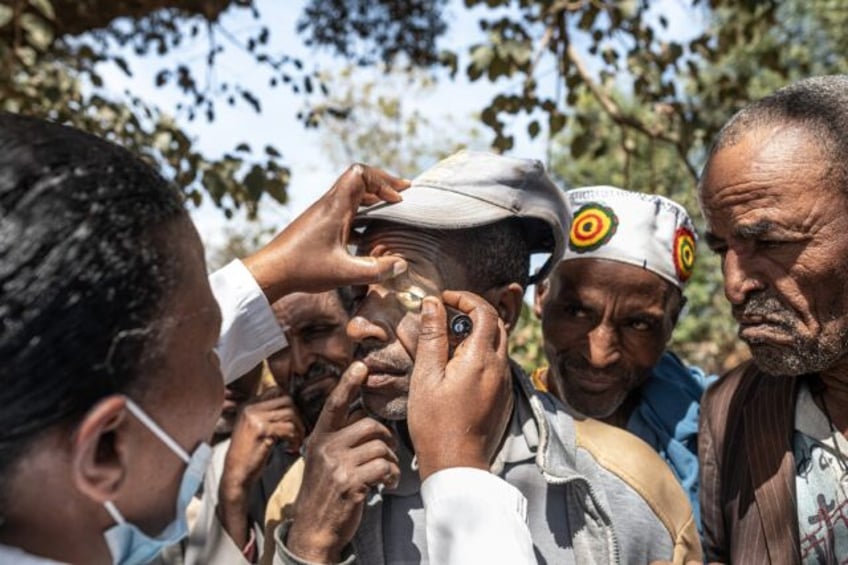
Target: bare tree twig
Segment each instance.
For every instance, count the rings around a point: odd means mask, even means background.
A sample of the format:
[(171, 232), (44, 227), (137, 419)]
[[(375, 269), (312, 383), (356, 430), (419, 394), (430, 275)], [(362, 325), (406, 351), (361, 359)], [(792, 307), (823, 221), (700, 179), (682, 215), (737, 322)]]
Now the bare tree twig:
[(614, 122), (637, 131), (652, 138), (668, 143), (674, 146), (693, 179), (697, 181), (698, 173), (694, 166), (689, 160), (678, 136), (667, 133), (658, 126), (650, 126), (634, 116), (625, 113), (619, 106), (597, 82), (595, 82), (588, 69), (573, 44), (568, 40), (565, 52), (566, 57), (574, 67), (581, 79), (604, 110)]
[(635, 117), (624, 113), (618, 105), (593, 79), (573, 44), (569, 43), (566, 48), (566, 56), (575, 68), (581, 79), (609, 116), (617, 123), (628, 126), (645, 134), (674, 144), (678, 142), (677, 138), (669, 135), (655, 128), (651, 128)]
[(587, 2), (584, 0), (568, 1), (570, 0), (561, 0), (551, 5), (547, 13), (554, 15), (562, 11), (576, 11), (583, 7)]

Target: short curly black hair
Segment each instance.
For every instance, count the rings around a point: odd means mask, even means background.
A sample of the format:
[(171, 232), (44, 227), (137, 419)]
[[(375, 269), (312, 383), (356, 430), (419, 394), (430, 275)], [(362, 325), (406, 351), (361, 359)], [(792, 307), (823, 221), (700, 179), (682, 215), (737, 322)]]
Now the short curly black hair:
[(465, 268), (465, 275), (471, 291), (481, 293), (493, 288), (511, 283), (518, 283), (523, 289), (528, 286), (530, 274), (530, 248), (523, 226), (518, 219), (507, 219), (495, 223), (477, 227), (457, 230), (441, 230), (441, 234), (444, 239), (447, 252)]

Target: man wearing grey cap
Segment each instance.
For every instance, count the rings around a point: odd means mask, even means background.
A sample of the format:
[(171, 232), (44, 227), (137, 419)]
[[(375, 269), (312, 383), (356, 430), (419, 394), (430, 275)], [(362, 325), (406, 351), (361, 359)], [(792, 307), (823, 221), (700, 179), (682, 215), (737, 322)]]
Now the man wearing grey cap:
[(693, 225), (685, 208), (666, 198), (602, 185), (571, 190), (565, 196), (574, 214), (563, 258), (546, 280), (537, 284), (535, 310), (541, 318), (546, 355), (551, 366), (534, 372), (534, 383), (548, 390), (576, 412), (628, 430), (646, 442), (666, 460), (686, 492), (698, 519), (698, 470), (697, 437), (700, 399), (705, 389), (715, 378), (694, 367), (687, 367), (666, 348), (685, 300), (682, 291), (693, 271), (696, 245)]
[[(517, 514), (528, 523), (537, 560), (551, 563), (684, 561), (702, 558), (691, 508), (668, 468), (648, 446), (631, 440), (629, 434), (596, 421), (572, 419), (552, 396), (535, 391), (527, 376), (506, 355), (507, 336), (518, 317), (529, 272), (530, 253), (552, 254), (538, 276), (544, 276), (562, 254), (568, 207), (538, 161), (508, 158), (484, 153), (461, 152), (441, 162), (415, 179), (400, 204), (362, 209), (353, 224), (364, 228), (358, 242), (358, 254), (373, 257), (400, 256), (410, 266), (406, 274), (358, 290), (357, 309), (348, 325), (348, 334), (357, 344), (359, 381), (344, 381), (322, 413), (324, 421), (307, 445), (303, 482), (293, 506), (293, 519), (276, 532), (278, 563), (419, 563), (431, 560), (431, 532), (425, 522), (425, 505), (440, 493), (432, 475), (434, 468), (466, 467), (469, 481), (505, 481), (513, 486), (512, 496), (493, 500), (492, 511)], [(493, 415), (484, 426), (460, 427), (417, 410), (417, 399), (431, 398), (452, 381), (452, 372), (477, 366), (488, 398), (494, 385), (506, 409)], [(466, 315), (474, 324), (470, 336), (447, 345), (444, 336), (449, 319)], [(338, 406), (359, 396), (369, 416), (351, 423)], [(440, 398), (458, 414), (483, 411), (486, 407), (445, 394)], [(439, 346), (446, 366), (415, 364), (416, 357)], [(445, 436), (437, 453), (423, 439), (427, 433)], [(476, 561), (502, 562), (481, 546)], [(383, 470), (387, 481), (373, 480)]]

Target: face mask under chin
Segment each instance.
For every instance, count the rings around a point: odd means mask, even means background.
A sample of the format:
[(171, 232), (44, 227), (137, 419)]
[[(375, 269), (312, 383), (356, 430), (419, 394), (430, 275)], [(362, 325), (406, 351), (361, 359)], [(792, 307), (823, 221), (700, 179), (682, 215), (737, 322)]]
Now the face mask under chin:
[(187, 535), (188, 531), (186, 512), (189, 503), (200, 487), (212, 453), (208, 443), (202, 441), (190, 455), (157, 424), (131, 399), (126, 398), (127, 407), (133, 415), (176, 454), (186, 465), (181, 482), (175, 509), (176, 513), (173, 521), (154, 537), (145, 533), (139, 528), (126, 520), (112, 501), (108, 501), (103, 505), (116, 523), (103, 533), (111, 554), (113, 562), (117, 565), (141, 565), (151, 561), (166, 547), (174, 544)]

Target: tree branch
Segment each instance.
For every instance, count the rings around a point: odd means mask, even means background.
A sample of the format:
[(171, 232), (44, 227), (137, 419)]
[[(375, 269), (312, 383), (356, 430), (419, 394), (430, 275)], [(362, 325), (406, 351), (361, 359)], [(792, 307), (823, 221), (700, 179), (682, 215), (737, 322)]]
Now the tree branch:
[(679, 141), (676, 138), (668, 135), (654, 128), (651, 128), (633, 116), (625, 114), (614, 100), (593, 79), (573, 44), (569, 42), (566, 48), (566, 56), (574, 67), (581, 79), (605, 111), (615, 122), (635, 129), (645, 134), (675, 144)]
[(134, 19), (140, 19), (162, 9), (175, 9), (186, 15), (201, 15), (208, 21), (215, 21), (221, 13), (233, 4), (245, 5), (235, 0), (50, 0), (57, 15), (55, 32), (57, 37), (66, 35), (75, 36), (94, 30), (104, 28), (117, 18), (126, 17)]
[(546, 28), (542, 38), (540, 41), (538, 49), (534, 57), (526, 74), (525, 89), (533, 79), (535, 69), (545, 50), (549, 44), (553, 36), (553, 26), (549, 25)]
[(584, 83), (605, 112), (609, 115), (612, 120), (622, 126), (630, 128), (650, 137), (670, 144), (674, 146), (693, 179), (697, 182), (698, 176), (697, 171), (686, 155), (685, 148), (681, 145), (680, 140), (677, 136), (669, 134), (663, 131), (660, 126), (649, 126), (634, 116), (625, 113), (594, 79), (572, 43), (567, 40), (565, 54)]
[(562, 11), (576, 11), (584, 7), (586, 0), (559, 0), (550, 6), (547, 13), (554, 15)]

